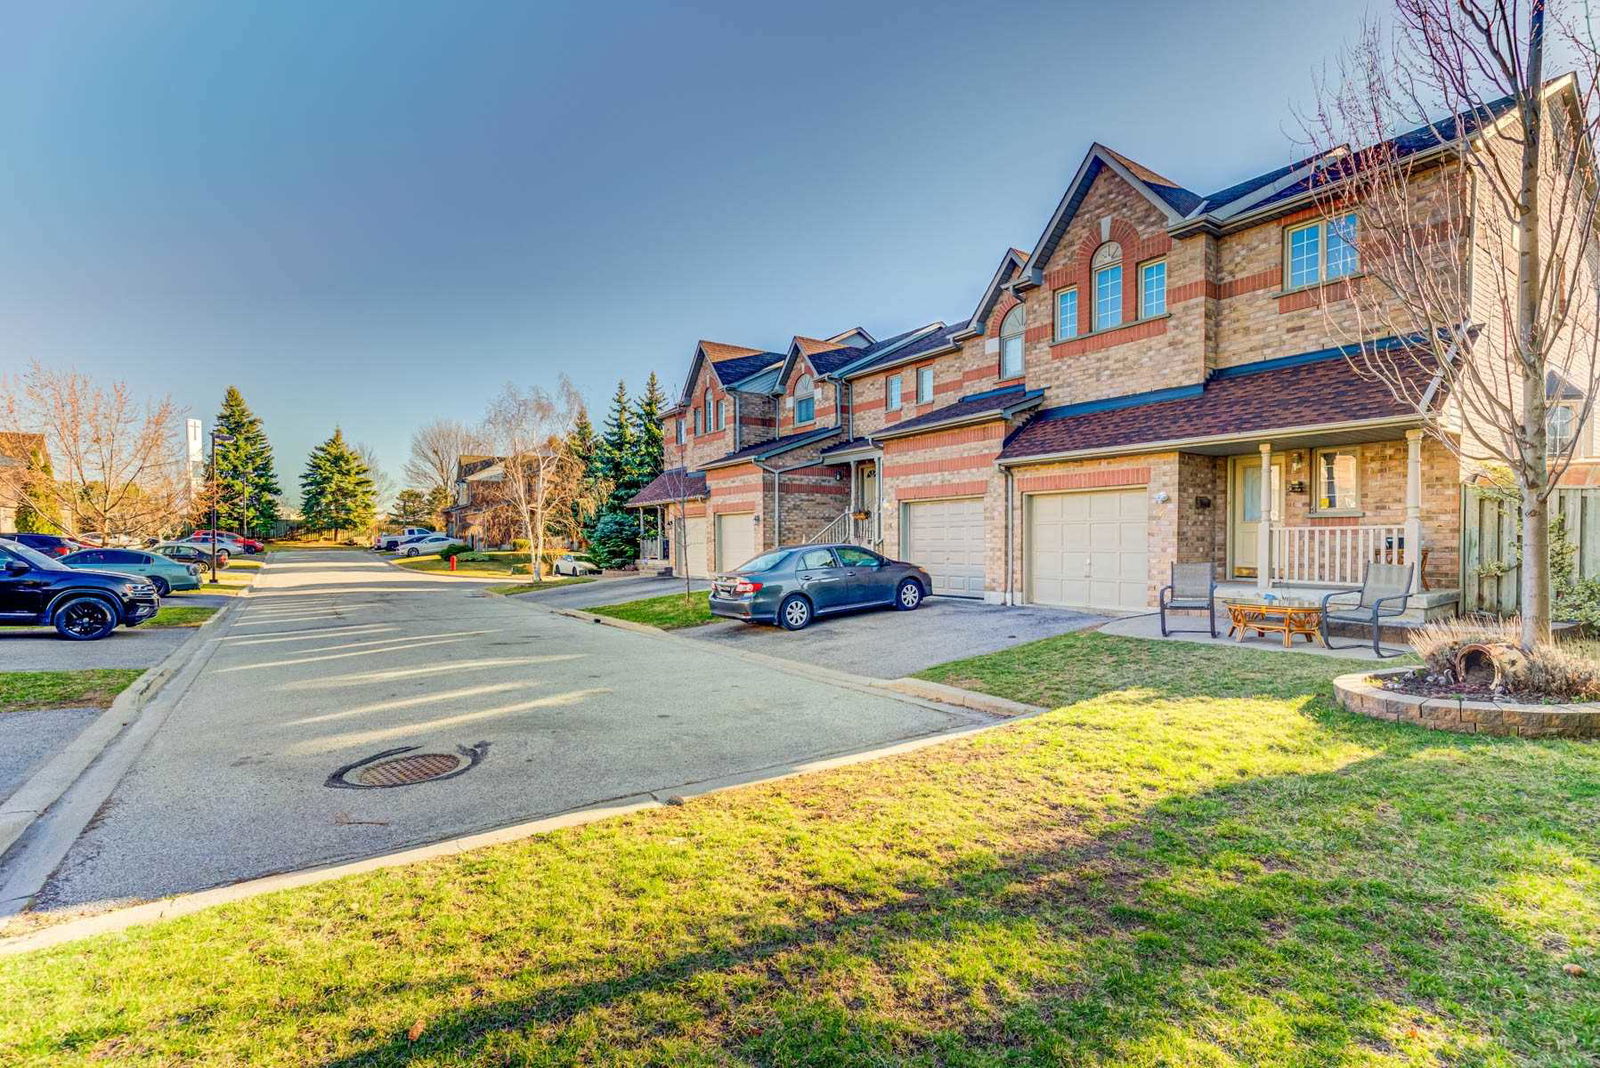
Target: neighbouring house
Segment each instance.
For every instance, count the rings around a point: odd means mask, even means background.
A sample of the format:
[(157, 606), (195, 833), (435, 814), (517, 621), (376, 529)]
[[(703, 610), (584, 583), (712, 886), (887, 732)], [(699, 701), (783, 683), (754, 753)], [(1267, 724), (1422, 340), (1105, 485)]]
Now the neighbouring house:
[(501, 457), (470, 455), (457, 459), (452, 503), (445, 511), (445, 533), (461, 542), (480, 548), (504, 544), (512, 538), (509, 519), (504, 513), (497, 486), (501, 476)]
[[(1360, 213), (1333, 215), (1315, 199), (1324, 153), (1200, 194), (1103, 145), (1091, 146), (1032, 248), (1007, 248), (968, 315), (955, 322), (935, 321), (880, 342), (859, 329), (823, 338), (796, 335), (783, 352), (701, 341), (694, 350), (677, 404), (663, 415), (667, 471), (630, 505), (659, 511), (666, 536), (641, 544), (647, 560), (702, 575), (726, 569), (773, 544), (850, 540), (926, 567), (938, 593), (1002, 602), (1141, 611), (1153, 605), (1174, 561), (1211, 561), (1221, 580), (1248, 588), (1356, 586), (1369, 560), (1417, 563), (1429, 591), (1414, 604), (1425, 615), (1445, 614), (1457, 600), (1463, 463), (1380, 383), (1359, 375), (1347, 358), (1355, 345), (1406, 346), (1404, 337), (1363, 337), (1347, 292), (1362, 267), (1352, 238)], [(1576, 424), (1582, 395), (1558, 380), (1549, 384), (1558, 432), (1580, 437), (1580, 460), (1596, 459), (1595, 428)], [(1406, 135), (1408, 152), (1442, 154), (1451, 123)], [(1422, 172), (1420, 198), (1453, 195)], [(1475, 258), (1472, 271), (1504, 269)], [(1574, 481), (1595, 465), (1575, 464)]]
[(16, 530), (17, 516), (30, 470), (36, 470), (48, 464), (44, 435), (12, 431), (0, 431), (0, 531), (12, 532)]

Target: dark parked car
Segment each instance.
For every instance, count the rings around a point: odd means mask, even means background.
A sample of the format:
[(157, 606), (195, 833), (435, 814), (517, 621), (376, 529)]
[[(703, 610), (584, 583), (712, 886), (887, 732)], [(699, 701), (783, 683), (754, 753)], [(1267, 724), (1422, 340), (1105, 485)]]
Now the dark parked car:
[(14, 541), (0, 540), (0, 625), (19, 626), (52, 625), (62, 637), (74, 640), (95, 640), (109, 636), (118, 625), (135, 626), (154, 616), (160, 603), (154, 586), (141, 578), (107, 572), (74, 569)]
[(903, 611), (917, 608), (932, 585), (927, 572), (912, 564), (890, 560), (858, 545), (808, 545), (782, 548), (763, 553), (738, 568), (713, 580), (709, 603), (713, 615), (753, 622), (772, 622), (792, 631), (806, 627), (816, 616), (869, 607), (893, 606)]
[(47, 556), (58, 558), (81, 549), (86, 546), (72, 538), (66, 536), (35, 533), (0, 533), (0, 539), (8, 540), (27, 547)]

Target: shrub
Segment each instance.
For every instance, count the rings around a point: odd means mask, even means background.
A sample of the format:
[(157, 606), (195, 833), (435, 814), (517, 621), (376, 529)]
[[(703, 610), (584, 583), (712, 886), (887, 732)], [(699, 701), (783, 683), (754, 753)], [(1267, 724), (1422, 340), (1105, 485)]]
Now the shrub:
[(526, 552), (530, 550), (531, 544), (529, 540), (524, 538), (516, 538), (511, 541), (511, 550), (517, 552)]
[(453, 555), (459, 557), (474, 553), (474, 549), (470, 544), (462, 543), (452, 543), (440, 549), (438, 554), (440, 558), (447, 558)]
[(607, 512), (598, 518), (590, 539), (589, 558), (598, 566), (605, 568), (620, 568), (638, 558), (638, 525), (636, 517), (620, 512)]
[[(1512, 693), (1556, 700), (1600, 700), (1600, 642), (1584, 641), (1538, 643), (1532, 652), (1506, 660), (1506, 689)], [(1484, 617), (1459, 619), (1430, 623), (1418, 629), (1411, 637), (1412, 649), (1423, 659), (1429, 677), (1457, 682), (1455, 671), (1457, 655), (1466, 647), (1479, 644), (1513, 651), (1518, 648), (1520, 621), (1515, 617), (1502, 618)]]

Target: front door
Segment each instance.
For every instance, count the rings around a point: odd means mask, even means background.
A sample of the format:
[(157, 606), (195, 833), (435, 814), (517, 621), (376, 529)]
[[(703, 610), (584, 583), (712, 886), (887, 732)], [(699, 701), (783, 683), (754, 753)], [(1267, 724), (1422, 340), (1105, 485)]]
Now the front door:
[(870, 547), (875, 547), (878, 540), (877, 525), (878, 496), (876, 464), (862, 464), (858, 469), (857, 510), (867, 512), (868, 516), (867, 520), (854, 522), (851, 540)]
[[(1232, 505), (1231, 509), (1233, 576), (1237, 578), (1253, 578), (1259, 575), (1258, 544), (1261, 514), (1261, 462), (1259, 457), (1235, 459), (1233, 467)], [(1272, 511), (1270, 518), (1273, 525), (1282, 524), (1284, 512), (1283, 460), (1274, 460), (1271, 465)]]

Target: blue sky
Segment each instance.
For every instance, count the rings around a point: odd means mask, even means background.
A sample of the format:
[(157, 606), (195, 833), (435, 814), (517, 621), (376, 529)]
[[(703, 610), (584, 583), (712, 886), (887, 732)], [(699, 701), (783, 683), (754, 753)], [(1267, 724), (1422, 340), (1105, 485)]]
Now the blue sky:
[(503, 381), (547, 384), (564, 369), (599, 409), (620, 376), (637, 386), (652, 369), (675, 391), (697, 337), (779, 348), (795, 333), (826, 335), (860, 323), (878, 335), (968, 314), (1006, 244), (1031, 247), (1090, 142), (1100, 140), (1201, 193), (1286, 162), (1294, 151), (1294, 106), (1311, 103), (1315, 68), (1355, 35), (1365, 7), (1354, 3), (1020, 3), (594, 4), (383, 1), (164, 3), (155, 0), (0, 0), (0, 373), (37, 358), (173, 396), (209, 421), (227, 384), (238, 384), (273, 436), (286, 489), (293, 488), (307, 450), (339, 424), (398, 477), (413, 427), (437, 417), (474, 418)]

